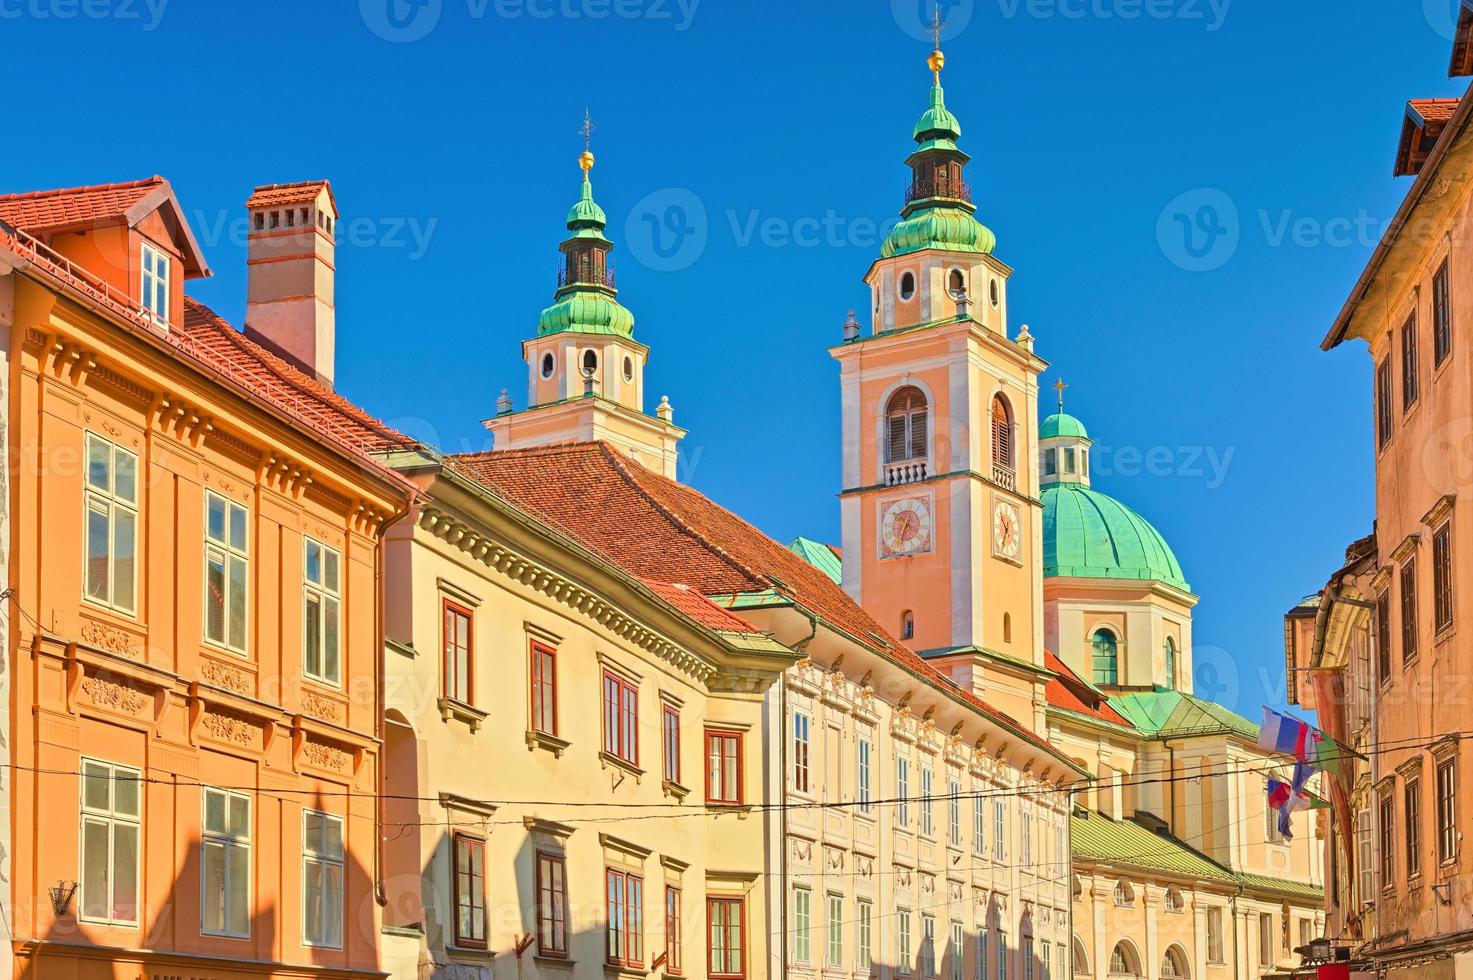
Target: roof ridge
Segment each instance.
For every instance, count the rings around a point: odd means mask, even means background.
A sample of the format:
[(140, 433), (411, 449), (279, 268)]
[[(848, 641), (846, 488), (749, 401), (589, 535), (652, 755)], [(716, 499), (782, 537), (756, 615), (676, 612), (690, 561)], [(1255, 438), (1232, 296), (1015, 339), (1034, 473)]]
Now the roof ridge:
[(130, 181), (49, 189), (0, 195), (0, 201), (6, 202), (24, 200), (35, 200), (72, 194), (94, 193), (138, 188), (167, 183), (166, 179), (157, 174), (152, 177)]

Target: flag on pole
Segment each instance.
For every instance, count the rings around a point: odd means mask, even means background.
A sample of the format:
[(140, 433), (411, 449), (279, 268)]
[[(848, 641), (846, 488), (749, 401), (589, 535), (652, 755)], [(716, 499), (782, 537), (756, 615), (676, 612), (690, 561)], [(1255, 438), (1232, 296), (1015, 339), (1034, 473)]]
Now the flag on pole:
[(1313, 749), (1312, 728), (1306, 724), (1265, 707), (1264, 718), (1257, 743), (1268, 752), (1292, 755), (1300, 762), (1309, 762)]
[(1292, 839), (1291, 820), (1292, 814), (1298, 810), (1311, 808), (1314, 801), (1305, 788), (1314, 770), (1304, 763), (1296, 763), (1290, 783), (1272, 778), (1268, 780), (1268, 806), (1279, 813), (1278, 830), (1287, 839)]
[(1338, 774), (1345, 751), (1335, 739), (1317, 730), (1313, 730), (1311, 734), (1312, 744), (1311, 764), (1317, 769), (1330, 774)]

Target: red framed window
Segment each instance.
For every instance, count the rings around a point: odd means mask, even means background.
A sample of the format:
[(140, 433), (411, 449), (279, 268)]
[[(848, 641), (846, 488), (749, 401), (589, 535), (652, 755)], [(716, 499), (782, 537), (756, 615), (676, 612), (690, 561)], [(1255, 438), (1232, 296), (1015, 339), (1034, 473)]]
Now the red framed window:
[(554, 649), (544, 644), (533, 642), (530, 649), (531, 687), (531, 715), (533, 731), (555, 737), (558, 733), (556, 674), (556, 654)]
[(739, 732), (708, 730), (706, 736), (707, 769), (706, 776), (706, 798), (709, 803), (728, 805), (739, 805), (743, 803), (743, 736)]
[(445, 697), (468, 704), (472, 702), (472, 646), (471, 633), (472, 615), (471, 611), (447, 599), (443, 604), (443, 680)]
[(666, 960), (665, 965), (666, 973), (670, 975), (681, 975), (683, 971), (681, 944), (682, 935), (681, 924), (681, 889), (667, 884), (665, 891), (665, 912)]
[(607, 961), (610, 965), (636, 969), (643, 968), (643, 924), (642, 877), (610, 867), (606, 872), (607, 926)]
[(708, 939), (708, 976), (716, 980), (740, 980), (746, 976), (745, 967), (744, 901), (740, 898), (730, 897), (707, 897)]
[(637, 709), (637, 689), (633, 684), (611, 671), (605, 671), (603, 675), (604, 705), (604, 752), (634, 766), (638, 766)]
[(561, 856), (538, 851), (537, 856), (538, 937), (539, 955), (553, 957), (566, 957), (568, 953), (567, 930), (567, 896), (565, 859)]
[(679, 786), (681, 780), (680, 751), (680, 711), (675, 705), (665, 704), (662, 709), (662, 728), (664, 779)]
[(455, 866), (454, 882), (455, 924), (455, 941), (458, 946), (485, 949), (487, 925), (485, 885), (485, 846), (483, 840), (458, 833), (453, 836), (453, 850)]

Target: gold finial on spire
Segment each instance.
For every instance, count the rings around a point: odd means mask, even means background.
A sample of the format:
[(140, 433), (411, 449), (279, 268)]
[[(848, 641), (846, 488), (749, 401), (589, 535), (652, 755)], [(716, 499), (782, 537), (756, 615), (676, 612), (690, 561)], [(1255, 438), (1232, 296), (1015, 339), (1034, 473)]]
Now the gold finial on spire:
[(590, 148), (592, 131), (597, 127), (592, 123), (590, 113), (585, 108), (585, 118), (579, 129), (584, 141), (584, 149), (579, 158), (579, 165), (584, 175), (584, 181), (588, 182), (588, 173), (593, 168), (595, 160)]
[(944, 55), (940, 48), (941, 35), (947, 25), (942, 18), (940, 4), (936, 3), (931, 21), (927, 26), (933, 38), (933, 50), (928, 59), (928, 64), (938, 85), (940, 73), (945, 63)]
[(1069, 386), (1061, 377), (1056, 380), (1054, 386), (1058, 399), (1059, 413), (1063, 415), (1064, 407), (1064, 392)]

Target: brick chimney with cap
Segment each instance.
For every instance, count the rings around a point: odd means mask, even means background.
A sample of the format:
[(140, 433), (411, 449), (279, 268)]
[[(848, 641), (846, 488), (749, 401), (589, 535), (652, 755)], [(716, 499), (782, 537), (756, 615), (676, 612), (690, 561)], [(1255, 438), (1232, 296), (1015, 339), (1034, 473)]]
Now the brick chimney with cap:
[(247, 335), (278, 353), (330, 387), (333, 382), (335, 339), (334, 287), (336, 207), (329, 182), (324, 180), (256, 187), (248, 202), (248, 289), (245, 325)]

